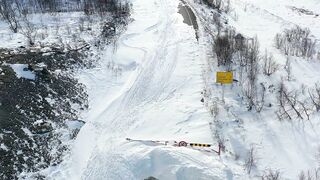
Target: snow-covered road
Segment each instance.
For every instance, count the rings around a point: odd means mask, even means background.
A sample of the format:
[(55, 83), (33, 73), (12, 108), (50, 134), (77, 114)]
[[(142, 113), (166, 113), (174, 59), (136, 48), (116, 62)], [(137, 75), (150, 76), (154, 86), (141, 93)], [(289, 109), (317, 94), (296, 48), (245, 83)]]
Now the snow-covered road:
[(129, 26), (127, 32), (120, 37), (117, 47), (117, 51), (107, 50), (104, 57), (106, 61), (111, 58), (116, 64), (124, 69), (121, 77), (110, 76), (109, 64), (102, 62), (101, 67), (82, 74), (81, 79), (88, 86), (91, 110), (87, 114), (87, 123), (81, 130), (77, 138), (70, 157), (63, 162), (60, 169), (51, 174), (53, 179), (125, 179), (142, 179), (152, 176), (161, 179), (225, 179), (230, 173), (219, 161), (217, 155), (213, 153), (205, 153), (188, 148), (165, 146), (135, 142), (126, 142), (125, 137), (137, 139), (172, 140), (216, 144), (213, 140), (209, 127), (210, 117), (206, 109), (200, 101), (203, 87), (202, 70), (205, 59), (204, 51), (196, 39), (193, 27), (183, 23), (183, 18), (178, 12), (179, 0), (133, 0), (133, 21)]

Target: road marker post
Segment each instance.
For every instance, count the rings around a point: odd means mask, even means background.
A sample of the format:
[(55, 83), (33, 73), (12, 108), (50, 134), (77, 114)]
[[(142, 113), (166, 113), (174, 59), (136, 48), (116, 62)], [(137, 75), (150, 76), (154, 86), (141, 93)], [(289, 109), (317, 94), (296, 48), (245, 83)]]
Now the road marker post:
[(231, 71), (227, 71), (223, 72), (217, 72), (216, 75), (216, 83), (221, 84), (222, 86), (222, 92), (221, 94), (222, 98), (223, 103), (224, 101), (224, 93), (225, 89), (224, 88), (224, 84), (232, 84), (234, 80), (233, 77), (233, 72)]

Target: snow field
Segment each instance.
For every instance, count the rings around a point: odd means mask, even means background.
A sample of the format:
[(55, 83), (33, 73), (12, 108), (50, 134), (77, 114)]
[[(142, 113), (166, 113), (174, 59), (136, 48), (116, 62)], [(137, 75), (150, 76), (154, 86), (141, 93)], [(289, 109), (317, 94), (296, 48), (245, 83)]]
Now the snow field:
[[(89, 90), (90, 104), (91, 109), (84, 115), (87, 122), (78, 135), (71, 154), (60, 167), (50, 172), (52, 179), (142, 179), (151, 176), (162, 179), (224, 179), (228, 176), (232, 176), (230, 170), (225, 169), (225, 165), (219, 162), (216, 154), (210, 154), (191, 149), (131, 142), (127, 142), (124, 138), (129, 137), (135, 139), (172, 140), (216, 144), (212, 137), (211, 131), (209, 127), (210, 117), (206, 109), (200, 101), (203, 84), (202, 74), (203, 62), (203, 56), (200, 46), (196, 40), (194, 31), (191, 26), (184, 24), (181, 15), (177, 14), (179, 1), (159, 0), (144, 0), (140, 1), (133, 1), (133, 12), (132, 17), (134, 21), (130, 24), (126, 33), (121, 36), (116, 46), (117, 50), (113, 52), (113, 47), (109, 47), (101, 58), (101, 68), (81, 73), (80, 78), (87, 86)], [(107, 71), (108, 59), (112, 59), (115, 64), (121, 67), (130, 67), (116, 78)]]
[[(300, 14), (290, 8), (292, 6), (313, 11), (315, 14), (319, 13), (319, 1), (298, 1), (300, 0), (288, 1), (283, 0), (275, 1), (231, 0), (232, 11), (228, 14), (221, 17), (228, 20), (228, 25), (234, 27), (236, 31), (247, 37), (252, 37), (257, 36), (260, 46), (260, 52), (263, 56), (266, 49), (273, 54), (276, 61), (280, 66), (279, 70), (268, 78), (262, 74), (258, 76), (258, 83), (263, 82), (267, 87), (271, 86), (266, 96), (266, 103), (272, 103), (273, 107), (265, 107), (262, 113), (247, 112), (246, 102), (241, 97), (240, 89), (237, 85), (224, 87), (215, 84), (215, 72), (226, 70), (222, 68), (217, 68), (214, 59), (211, 58), (212, 52), (208, 51), (208, 65), (209, 69), (205, 72), (207, 91), (209, 95), (207, 104), (212, 108), (212, 104), (218, 104), (219, 114), (215, 119), (219, 122), (215, 126), (221, 137), (226, 140), (226, 146), (227, 152), (221, 161), (225, 164), (227, 168), (231, 169), (235, 179), (259, 179), (262, 175), (270, 170), (279, 171), (283, 179), (298, 179), (299, 172), (304, 171), (312, 170), (319, 167), (318, 151), (320, 139), (318, 130), (319, 128), (319, 113), (313, 113), (310, 121), (295, 119), (291, 122), (285, 121), (280, 122), (275, 114), (277, 107), (277, 87), (286, 74), (283, 68), (286, 62), (286, 57), (278, 50), (274, 46), (274, 38), (276, 34), (282, 32), (283, 29), (292, 27), (296, 25), (309, 28), (315, 39), (319, 39), (319, 16)], [(314, 59), (308, 61), (304, 59), (292, 57), (291, 61), (293, 81), (285, 82), (291, 91), (294, 89), (302, 91), (302, 87), (306, 87), (306, 91), (315, 85), (319, 80), (318, 72), (319, 62)], [(244, 165), (251, 147), (254, 147), (255, 153), (256, 166), (249, 176), (244, 169)], [(190, 2), (201, 17), (210, 14), (211, 10), (190, 1)], [(235, 72), (235, 79), (239, 78)], [(224, 99), (221, 95), (224, 90)], [(211, 41), (208, 40), (208, 47)]]

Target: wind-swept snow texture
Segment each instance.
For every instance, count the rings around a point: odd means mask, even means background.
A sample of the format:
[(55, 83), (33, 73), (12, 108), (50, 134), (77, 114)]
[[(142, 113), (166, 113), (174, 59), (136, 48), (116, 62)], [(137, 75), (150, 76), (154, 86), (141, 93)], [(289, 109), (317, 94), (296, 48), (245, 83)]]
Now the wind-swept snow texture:
[[(216, 144), (212, 138), (212, 134), (209, 127), (210, 116), (206, 109), (201, 102), (201, 93), (203, 89), (202, 68), (204, 60), (204, 55), (200, 45), (197, 41), (193, 27), (183, 23), (183, 18), (178, 12), (179, 0), (133, 0), (133, 21), (129, 26), (127, 32), (120, 37), (117, 45), (106, 50), (99, 68), (83, 72), (80, 78), (88, 87), (91, 108), (86, 116), (87, 122), (79, 133), (70, 156), (59, 167), (50, 170), (49, 178), (56, 179), (72, 179), (77, 180), (82, 179), (103, 180), (114, 179), (119, 180), (142, 179), (152, 176), (161, 179), (226, 179), (230, 174), (223, 164), (219, 162), (219, 157), (214, 153), (206, 153), (187, 148), (125, 141), (126, 137), (134, 139), (171, 140)], [(122, 76), (115, 76), (109, 71), (110, 59), (115, 64), (123, 69)]]
[[(276, 98), (278, 94), (278, 87), (285, 74), (284, 66), (286, 62), (286, 58), (275, 46), (274, 39), (277, 33), (281, 33), (285, 28), (289, 29), (297, 25), (303, 28), (309, 28), (315, 39), (320, 39), (320, 1), (314, 0), (231, 0), (231, 11), (227, 14), (223, 14), (222, 17), (228, 26), (233, 27), (240, 33), (249, 38), (257, 36), (260, 46), (261, 55), (263, 55), (266, 49), (274, 55), (276, 61), (280, 66), (279, 70), (274, 74), (269, 77), (259, 74), (258, 82), (263, 83), (270, 89), (274, 89), (266, 98), (266, 103), (271, 103), (272, 107), (265, 107), (261, 113), (251, 112), (247, 110), (246, 104), (241, 96), (237, 85), (224, 87), (215, 84), (214, 72), (225, 70), (221, 67), (217, 68), (213, 62), (208, 73), (208, 88), (211, 92), (211, 100), (216, 101), (220, 108), (218, 118), (221, 122), (220, 127), (217, 127), (225, 141), (227, 152), (221, 161), (232, 170), (235, 179), (260, 179), (263, 175), (271, 170), (280, 172), (281, 179), (298, 179), (301, 171), (312, 171), (320, 166), (319, 152), (320, 140), (320, 131), (319, 112), (313, 112), (311, 120), (294, 118), (294, 120), (279, 121), (275, 113), (279, 105)], [(320, 64), (318, 60), (314, 59), (308, 60), (302, 58), (292, 57), (292, 74), (293, 80), (286, 82), (288, 87), (298, 90), (306, 88), (306, 96), (308, 96), (308, 89), (314, 87), (315, 83), (320, 82), (320, 76), (319, 72)], [(254, 147), (254, 158), (256, 162), (254, 169), (249, 176), (244, 169), (244, 165), (247, 158), (250, 147)], [(194, 3), (192, 4), (197, 10), (199, 16), (207, 16), (213, 10), (205, 6)], [(305, 9), (313, 14), (307, 14), (297, 11), (297, 9)], [(224, 90), (224, 99), (221, 95)], [(237, 75), (238, 71), (233, 74)]]
[[(214, 63), (207, 66), (210, 41), (203, 31), (203, 21), (199, 21), (199, 43), (196, 39), (193, 27), (184, 23), (178, 9), (180, 0), (133, 0), (133, 21), (129, 26), (127, 32), (120, 37), (117, 46), (110, 46), (102, 55), (100, 67), (81, 73), (80, 80), (88, 86), (91, 110), (84, 115), (87, 122), (80, 131), (71, 153), (62, 164), (55, 168), (48, 169), (47, 176), (52, 179), (112, 179), (142, 179), (153, 176), (159, 179), (260, 179), (268, 170), (279, 171), (284, 179), (297, 179), (300, 171), (311, 170), (319, 166), (317, 155), (320, 144), (319, 127), (319, 114), (313, 114), (309, 122), (304, 122), (297, 120), (293, 122), (278, 121), (275, 112), (277, 106), (276, 95), (266, 97), (266, 102), (274, 105), (260, 113), (248, 112), (245, 104), (238, 94), (236, 86), (221, 87), (215, 84), (214, 73), (223, 69), (215, 67)], [(320, 38), (319, 6), (320, 2), (313, 0), (231, 0), (231, 13), (222, 16), (228, 24), (247, 37), (257, 36), (262, 54), (266, 48), (273, 54), (281, 69), (270, 77), (258, 76), (259, 81), (274, 87), (276, 93), (276, 87), (285, 73), (283, 69), (286, 59), (274, 46), (274, 37), (284, 29), (297, 25), (309, 27), (316, 40)], [(154, 140), (183, 140), (189, 142), (217, 144), (209, 125), (212, 119), (200, 100), (203, 89), (209, 90), (212, 94), (210, 102), (216, 100), (220, 107), (219, 116), (221, 123), (216, 129), (225, 140), (226, 151), (220, 158), (214, 153), (206, 153), (188, 148), (159, 145), (150, 143), (128, 142), (124, 138)], [(293, 58), (292, 65), (293, 81), (287, 83), (290, 87), (298, 89), (303, 86), (312, 87), (319, 79), (319, 62)], [(254, 147), (256, 165), (249, 176), (244, 167), (250, 147)], [(200, 19), (209, 16), (211, 10), (189, 0)], [(110, 64), (123, 70), (121, 75), (110, 72)], [(310, 15), (299, 12), (295, 8), (302, 8), (312, 11), (315, 15)], [(202, 75), (204, 69), (205, 84)], [(222, 91), (224, 91), (224, 97), (222, 102)]]
[[(319, 113), (314, 113), (311, 121), (302, 123), (297, 119), (292, 122), (279, 122), (274, 113), (267, 110), (263, 113), (253, 118), (246, 117), (245, 115), (239, 115), (244, 121), (248, 121), (245, 126), (246, 131), (242, 136), (246, 139), (247, 143), (256, 145), (257, 149), (258, 168), (261, 172), (268, 169), (278, 170), (281, 174), (282, 178), (293, 179), (298, 179), (300, 171), (307, 171), (320, 167), (319, 160), (320, 133)], [(231, 0), (232, 6), (236, 15), (235, 19), (230, 18), (230, 23), (240, 32), (249, 37), (257, 36), (260, 43), (260, 50), (263, 54), (266, 49), (274, 54), (278, 64), (284, 65), (286, 61), (285, 56), (280, 54), (279, 50), (275, 48), (274, 38), (276, 34), (281, 32), (287, 28), (291, 28), (297, 25), (303, 28), (309, 28), (315, 39), (320, 39), (320, 1), (315, 0)], [(320, 82), (320, 76), (319, 72), (320, 64), (318, 60), (309, 60), (298, 58), (293, 58), (292, 65), (293, 81), (288, 83), (289, 86), (298, 90), (305, 85), (307, 89)], [(267, 79), (260, 78), (261, 81), (277, 85), (283, 75), (279, 72)], [(305, 14), (295, 10), (295, 8), (308, 10), (313, 12), (313, 14)], [(268, 98), (268, 102), (274, 102), (276, 101)], [(249, 119), (257, 119), (254, 123)], [(283, 65), (279, 71), (283, 71)], [(317, 51), (320, 51), (318, 46)], [(239, 141), (234, 139), (233, 141)]]

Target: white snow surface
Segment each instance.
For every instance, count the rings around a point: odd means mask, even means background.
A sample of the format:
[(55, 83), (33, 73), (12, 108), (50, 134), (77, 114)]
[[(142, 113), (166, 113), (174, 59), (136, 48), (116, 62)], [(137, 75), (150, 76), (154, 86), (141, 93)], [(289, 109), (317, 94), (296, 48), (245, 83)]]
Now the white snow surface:
[[(214, 127), (220, 129), (221, 135), (226, 141), (226, 148), (228, 152), (222, 159), (226, 166), (231, 169), (235, 179), (260, 179), (264, 174), (270, 170), (280, 172), (281, 179), (298, 179), (299, 175), (301, 171), (308, 172), (320, 167), (319, 154), (320, 141), (319, 130), (320, 126), (319, 119), (319, 113), (312, 113), (310, 121), (296, 118), (292, 121), (279, 121), (275, 113), (278, 107), (278, 103), (276, 97), (278, 92), (277, 87), (282, 79), (285, 75), (284, 66), (287, 58), (278, 50), (274, 47), (274, 38), (277, 33), (281, 33), (284, 29), (294, 27), (296, 24), (303, 28), (309, 28), (314, 38), (319, 40), (320, 36), (320, 18), (314, 15), (308, 15), (294, 11), (290, 7), (302, 8), (312, 11), (316, 14), (319, 14), (320, 1), (313, 0), (231, 0), (231, 12), (227, 15), (221, 16), (228, 20), (228, 26), (234, 27), (236, 31), (247, 37), (252, 37), (257, 36), (260, 46), (261, 55), (263, 55), (266, 49), (274, 55), (276, 61), (280, 66), (279, 70), (274, 74), (269, 77), (259, 74), (258, 79), (258, 83), (263, 82), (267, 87), (272, 85), (276, 87), (274, 90), (270, 90), (266, 96), (266, 102), (274, 105), (271, 107), (265, 107), (261, 113), (249, 112), (246, 107), (247, 103), (240, 97), (241, 92), (237, 85), (223, 87), (215, 84), (215, 72), (226, 70), (222, 67), (217, 67), (216, 63), (208, 63), (210, 69), (206, 71), (207, 75), (207, 89), (210, 93), (209, 102), (217, 102), (219, 108), (219, 114), (217, 118), (221, 121), (220, 127)], [(307, 91), (320, 81), (319, 70), (320, 65), (319, 60), (314, 59), (308, 60), (295, 57), (291, 57), (293, 80), (285, 82), (290, 89), (301, 90), (304, 86)], [(244, 171), (244, 166), (250, 147), (254, 147), (256, 164), (250, 176)], [(210, 13), (210, 9), (192, 3), (200, 16), (206, 16)], [(235, 79), (239, 78), (237, 72), (234, 72)], [(210, 59), (209, 62), (215, 62), (215, 59)], [(300, 96), (309, 96), (307, 93)], [(238, 160), (231, 160), (231, 157)]]
[[(200, 40), (197, 42), (193, 28), (183, 23), (183, 17), (178, 13), (179, 0), (133, 0), (133, 22), (129, 24), (128, 30), (120, 37), (117, 46), (110, 45), (101, 56), (100, 67), (79, 73), (80, 79), (88, 88), (90, 103), (90, 110), (82, 115), (86, 121), (73, 145), (71, 152), (59, 166), (50, 168), (45, 172), (49, 179), (90, 179), (142, 179), (153, 176), (159, 179), (229, 179), (260, 179), (267, 170), (279, 170), (283, 179), (297, 179), (300, 172), (310, 170), (319, 166), (319, 160), (315, 158), (319, 152), (320, 140), (318, 129), (320, 128), (319, 113), (312, 114), (310, 121), (304, 122), (297, 120), (293, 122), (278, 121), (275, 114), (276, 102), (272, 93), (267, 94), (266, 101), (274, 104), (272, 108), (267, 108), (261, 113), (248, 112), (244, 101), (238, 97), (239, 89), (236, 85), (224, 87), (215, 84), (214, 73), (225, 69), (216, 67), (209, 55), (209, 41), (199, 20), (199, 30)], [(320, 3), (314, 0), (231, 0), (232, 10), (229, 15), (224, 15), (230, 25), (247, 37), (258, 37), (262, 54), (266, 48), (275, 55), (274, 56), (281, 69), (270, 77), (258, 76), (259, 82), (264, 82), (268, 85), (277, 85), (284, 74), (283, 66), (286, 59), (274, 46), (274, 36), (285, 28), (289, 28), (295, 25), (309, 27), (316, 40), (320, 38), (319, 17), (302, 14), (292, 11), (289, 7), (305, 8), (319, 15)], [(203, 89), (211, 92), (210, 103), (216, 101), (219, 105), (220, 111), (218, 117), (221, 121), (220, 128), (221, 135), (225, 138), (226, 152), (220, 157), (213, 153), (207, 153), (188, 148), (158, 145), (152, 143), (128, 142), (125, 138), (152, 140), (170, 140), (217, 144), (209, 124), (212, 120), (206, 108), (200, 101)], [(314, 60), (307, 61), (294, 57), (292, 64), (294, 80), (286, 83), (289, 87), (299, 89), (303, 84), (310, 87), (319, 81), (319, 63)], [(255, 146), (255, 154), (257, 162), (252, 174), (248, 175), (244, 166), (250, 146)], [(209, 16), (211, 10), (198, 5), (190, 0), (189, 2), (198, 15)], [(122, 71), (121, 75), (110, 70), (110, 67), (119, 67)], [(223, 90), (225, 99), (220, 98)]]
[(28, 66), (27, 64), (8, 64), (14, 71), (15, 72), (17, 77), (20, 78), (30, 79), (31, 80), (35, 80), (35, 74), (31, 71), (27, 70)]
[[(81, 73), (80, 80), (88, 86), (90, 102), (90, 111), (83, 116), (87, 121), (79, 133), (72, 149), (71, 155), (56, 169), (51, 169), (48, 178), (57, 179), (142, 179), (152, 176), (161, 179), (224, 179), (231, 174), (220, 161), (218, 156), (214, 153), (204, 153), (194, 149), (126, 141), (125, 138), (152, 140), (170, 140), (216, 144), (212, 138), (212, 134), (209, 127), (210, 116), (205, 107), (201, 102), (201, 92), (203, 88), (202, 70), (204, 63), (204, 54), (199, 43), (197, 42), (193, 28), (183, 23), (183, 18), (178, 12), (179, 0), (134, 0), (132, 17), (135, 21), (130, 24), (126, 33), (121, 36), (115, 50), (113, 46), (106, 50), (102, 58), (101, 66)], [(123, 69), (121, 77), (110, 72), (110, 59), (117, 66)]]
[[(255, 114), (251, 115), (243, 113), (240, 109), (242, 103), (238, 103), (234, 108), (240, 119), (246, 121), (244, 127), (245, 131), (242, 132), (242, 137), (247, 144), (255, 145), (257, 149), (258, 167), (260, 173), (268, 169), (277, 170), (281, 173), (281, 177), (285, 179), (297, 179), (301, 171), (307, 171), (320, 167), (318, 156), (320, 143), (319, 130), (320, 126), (319, 119), (319, 113), (314, 113), (309, 122), (301, 122), (298, 118), (291, 122), (279, 122), (274, 112), (270, 111), (276, 109), (274, 107), (265, 111), (261, 114)], [(319, 16), (303, 14), (292, 10), (291, 7), (302, 8), (312, 11), (316, 14), (320, 14), (320, 2), (316, 0), (270, 0), (266, 1), (262, 0), (231, 0), (234, 11), (237, 15), (237, 20), (230, 18), (230, 24), (235, 27), (238, 31), (249, 37), (257, 36), (260, 43), (260, 51), (262, 56), (266, 48), (275, 55), (275, 59), (281, 66), (279, 71), (270, 77), (259, 77), (259, 82), (265, 82), (269, 85), (273, 84), (277, 85), (283, 76), (283, 66), (286, 61), (286, 57), (279, 52), (274, 46), (274, 38), (276, 34), (282, 32), (285, 28), (290, 28), (297, 25), (303, 28), (309, 28), (315, 39), (320, 39), (320, 20)], [(293, 81), (287, 82), (287, 86), (300, 91), (303, 86), (310, 88), (320, 81), (319, 70), (320, 64), (318, 60), (313, 59), (309, 60), (298, 58), (293, 58), (292, 63)], [(273, 99), (268, 99), (269, 102), (277, 102)]]

